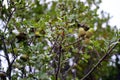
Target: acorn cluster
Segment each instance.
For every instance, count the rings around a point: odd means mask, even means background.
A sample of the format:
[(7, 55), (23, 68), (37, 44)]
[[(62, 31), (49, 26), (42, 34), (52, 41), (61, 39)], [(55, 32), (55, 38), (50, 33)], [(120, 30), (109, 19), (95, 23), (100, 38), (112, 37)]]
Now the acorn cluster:
[(94, 32), (94, 29), (92, 28), (88, 28), (90, 29), (86, 30), (82, 27), (81, 26), (78, 30), (78, 35), (80, 39), (82, 36), (83, 40), (83, 41), (86, 45), (87, 44), (90, 42), (90, 38), (91, 38)]
[[(45, 32), (45, 30), (42, 29), (42, 28), (37, 29), (37, 28), (30, 28), (29, 33), (26, 32), (19, 32), (19, 34), (18, 35), (16, 35), (16, 38), (17, 38), (17, 43), (19, 43), (19, 42), (27, 42), (27, 39), (29, 39), (30, 38), (29, 35), (33, 35), (32, 37), (35, 37), (35, 38), (40, 38), (41, 35), (44, 36), (46, 32)], [(30, 34), (28, 35), (28, 34)], [(34, 34), (34, 35), (33, 34)]]

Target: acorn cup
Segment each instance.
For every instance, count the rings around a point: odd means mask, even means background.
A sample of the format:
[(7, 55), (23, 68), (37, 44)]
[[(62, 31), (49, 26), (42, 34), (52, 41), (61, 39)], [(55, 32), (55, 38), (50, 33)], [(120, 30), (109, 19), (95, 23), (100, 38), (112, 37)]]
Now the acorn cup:
[(78, 23), (77, 26), (80, 28), (84, 28), (85, 31), (89, 30), (89, 27), (87, 25)]

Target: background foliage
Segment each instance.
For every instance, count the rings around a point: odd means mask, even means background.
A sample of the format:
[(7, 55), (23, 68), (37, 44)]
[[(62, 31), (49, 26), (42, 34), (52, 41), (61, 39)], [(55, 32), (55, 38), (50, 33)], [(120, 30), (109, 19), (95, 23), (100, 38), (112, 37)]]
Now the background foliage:
[[(94, 67), (94, 66), (106, 53), (111, 44), (117, 40), (120, 36), (119, 30), (115, 27), (111, 27), (109, 24), (110, 14), (105, 14), (102, 10), (100, 14), (98, 14), (99, 6), (102, 0), (65, 0), (51, 1), (47, 2), (46, 0), (41, 1), (39, 0), (7, 0), (7, 6), (3, 4), (3, 0), (0, 3), (0, 19), (3, 25), (1, 26), (2, 28), (0, 31), (0, 50), (4, 52), (4, 54), (0, 54), (1, 58), (3, 58), (7, 61), (6, 65), (7, 67), (3, 66), (2, 62), (3, 60), (1, 59), (0, 71), (0, 75), (1, 79), (6, 78), (6, 77), (10, 80), (17, 80), (15, 79), (24, 80), (79, 80), (88, 73), (90, 69)], [(110, 55), (104, 60), (102, 62), (95, 71), (86, 78), (86, 80), (119, 80), (120, 74), (119, 56), (120, 54), (120, 45), (118, 45)], [(116, 60), (111, 60), (111, 56), (116, 56)]]

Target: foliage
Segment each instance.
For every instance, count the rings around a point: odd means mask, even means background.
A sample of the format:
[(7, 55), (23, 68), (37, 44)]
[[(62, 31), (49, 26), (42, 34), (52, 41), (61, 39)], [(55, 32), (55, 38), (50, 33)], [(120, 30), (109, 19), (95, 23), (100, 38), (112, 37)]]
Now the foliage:
[[(3, 3), (3, 1), (0, 1), (0, 18), (3, 23), (3, 27), (0, 31), (0, 39), (1, 37), (0, 46), (0, 50), (4, 51), (4, 54), (0, 56), (6, 60), (8, 66), (6, 70), (2, 63), (0, 70), (4, 72), (4, 76), (11, 80), (19, 79), (20, 80), (72, 80), (70, 79), (78, 80), (87, 74), (91, 68), (93, 68), (96, 63), (100, 60), (102, 56), (104, 56), (111, 45), (110, 44), (115, 41), (119, 38), (120, 34), (119, 30), (116, 28), (112, 28), (109, 24), (110, 15), (108, 14), (106, 15), (102, 10), (100, 15), (98, 14), (99, 6), (102, 0), (84, 0), (86, 1), (78, 0), (62, 0), (46, 2), (47, 1), (31, 0), (8, 0), (7, 7)], [(96, 80), (101, 79), (106, 80), (117, 79), (112, 75), (119, 75), (116, 69), (120, 69), (118, 65), (119, 65), (119, 58), (117, 58), (115, 62), (116, 62), (115, 66), (111, 66), (109, 62), (112, 61), (110, 57), (115, 54), (112, 54), (105, 59), (99, 68), (87, 77), (86, 80)], [(112, 53), (119, 53), (119, 47), (118, 45)], [(112, 73), (111, 72), (112, 69), (114, 69)], [(0, 75), (1, 78), (4, 77)]]

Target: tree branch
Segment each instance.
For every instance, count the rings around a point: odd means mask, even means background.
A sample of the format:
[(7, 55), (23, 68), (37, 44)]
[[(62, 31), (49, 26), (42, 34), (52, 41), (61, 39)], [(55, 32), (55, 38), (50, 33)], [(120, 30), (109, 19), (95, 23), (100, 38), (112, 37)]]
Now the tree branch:
[(79, 80), (84, 80), (95, 70), (106, 57), (110, 54), (117, 45), (119, 42), (120, 44), (120, 41), (118, 41), (112, 44), (111, 45), (108, 49), (107, 53), (101, 58), (91, 70), (84, 76), (82, 76), (84, 77)]
[(72, 43), (70, 43), (64, 46), (64, 47), (68, 47), (68, 46), (76, 44), (83, 39), (81, 38), (79, 38), (79, 39)]
[(59, 37), (59, 35), (58, 35), (54, 42), (54, 44), (52, 46), (50, 51), (48, 55), (50, 55), (51, 54), (53, 49), (54, 49), (56, 44)]
[(61, 54), (62, 50), (61, 52), (62, 48), (60, 45), (59, 50), (57, 54), (58, 54), (58, 61), (56, 73), (55, 77), (56, 79), (54, 80), (58, 80), (59, 73), (61, 64)]
[(2, 38), (3, 46), (3, 47), (5, 54), (6, 59), (8, 63), (8, 65), (10, 65), (10, 61), (7, 50), (6, 45), (4, 40), (4, 36), (0, 37)]
[(5, 32), (8, 27), (7, 27), (9, 22), (12, 17), (13, 14), (16, 9), (14, 7), (14, 10), (10, 13), (7, 21), (6, 22), (6, 23), (4, 31)]
[(0, 55), (0, 56), (5, 58), (6, 60), (6, 56), (5, 56), (1, 54)]

